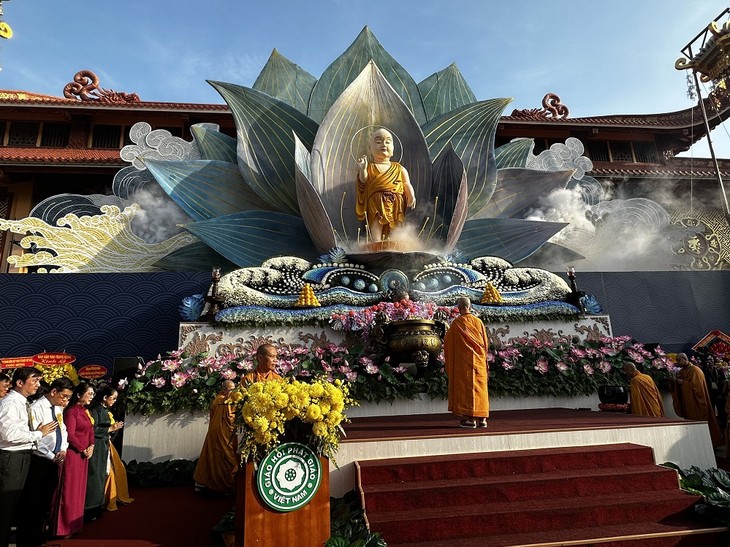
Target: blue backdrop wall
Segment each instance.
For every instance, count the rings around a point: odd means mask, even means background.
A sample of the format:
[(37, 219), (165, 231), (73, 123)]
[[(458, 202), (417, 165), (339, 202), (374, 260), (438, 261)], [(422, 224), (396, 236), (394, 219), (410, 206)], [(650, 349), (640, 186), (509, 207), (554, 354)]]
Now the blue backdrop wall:
[[(139, 356), (146, 360), (177, 347), (179, 317), (177, 308), (183, 297), (205, 292), (210, 284), (210, 273), (175, 273), (145, 274), (0, 274), (0, 357), (30, 356), (43, 351), (58, 352), (64, 351), (77, 357), (77, 365), (96, 364), (111, 366), (116, 357)], [(614, 334), (629, 335), (644, 343), (659, 343), (670, 351), (687, 350), (707, 333), (716, 329), (730, 334), (730, 272), (713, 271), (709, 272), (638, 272), (578, 273), (578, 289), (595, 295), (611, 318)]]

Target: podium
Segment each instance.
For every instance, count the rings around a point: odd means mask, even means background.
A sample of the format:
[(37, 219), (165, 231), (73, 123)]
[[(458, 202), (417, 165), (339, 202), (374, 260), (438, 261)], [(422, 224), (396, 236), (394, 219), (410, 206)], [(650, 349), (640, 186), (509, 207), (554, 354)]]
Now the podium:
[(321, 547), (330, 538), (330, 513), (329, 460), (321, 456), (319, 460), (323, 470), (319, 488), (313, 498), (301, 508), (288, 512), (281, 512), (271, 509), (262, 499), (258, 491), (253, 463), (247, 463), (239, 469), (236, 479), (236, 504), (235, 547), (259, 546), (264, 547), (281, 547), (286, 546), (309, 547)]

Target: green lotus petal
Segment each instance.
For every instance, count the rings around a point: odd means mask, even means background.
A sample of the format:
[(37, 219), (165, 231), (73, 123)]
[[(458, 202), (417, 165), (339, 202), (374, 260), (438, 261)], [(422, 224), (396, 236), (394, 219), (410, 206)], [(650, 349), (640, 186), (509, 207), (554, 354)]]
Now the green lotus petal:
[(237, 160), (236, 149), (236, 139), (209, 127), (198, 125), (193, 125), (190, 129), (201, 155), (201, 159), (208, 160), (216, 160), (228, 162), (235, 164)]
[(476, 102), (478, 100), (454, 62), (449, 67), (430, 76), (418, 84), (428, 120), (433, 119), (463, 106)]
[(318, 251), (323, 253), (337, 246), (331, 221), (326, 211), (318, 193), (311, 182), (311, 171), (310, 167), (311, 155), (295, 134), (296, 189), (301, 211), (301, 215), (308, 232)]
[(194, 220), (204, 220), (242, 211), (256, 209), (273, 209), (256, 194), (244, 181), (236, 165), (228, 162), (208, 160), (170, 161), (146, 160), (145, 165), (166, 193)]
[(311, 147), (317, 128), (317, 124), (295, 109), (281, 101), (249, 88), (221, 82), (209, 82), (222, 96), (231, 109), (236, 123), (238, 142), (237, 152), (239, 169), (244, 178), (254, 191), (275, 209), (293, 214), (299, 214), (299, 208), (297, 203), (294, 168), (294, 141), (293, 136), (295, 132), (306, 146)]
[(494, 136), (502, 112), (511, 99), (492, 99), (467, 105), (431, 121), (422, 128), (432, 157), (439, 157), (450, 143), (465, 165), (469, 187), (468, 206), (468, 216), (471, 217), (484, 207), (492, 195), (496, 186), (497, 172), (494, 151)]
[(267, 94), (288, 104), (302, 113), (306, 114), (311, 94), (317, 79), (299, 66), (289, 60), (274, 49), (266, 64), (254, 83), (253, 89)]
[(277, 256), (296, 256), (312, 261), (316, 260), (317, 253), (301, 218), (283, 213), (260, 211), (247, 211), (223, 217), (188, 224), (183, 227), (221, 255), (240, 267), (260, 266), (267, 259)]
[(435, 236), (446, 241), (446, 250), (451, 250), (459, 238), (465, 221), (468, 207), (466, 175), (463, 164), (452, 148), (448, 146), (446, 151), (434, 162), (433, 171), (433, 179), (431, 191), (431, 202), (434, 206), (431, 221), (427, 223), (428, 235), (429, 239)]
[[(427, 146), (417, 121), (375, 64), (371, 61), (332, 106), (319, 128), (312, 150), (312, 180), (331, 219), (335, 219), (335, 228), (344, 244), (356, 240), (359, 223), (355, 215), (356, 175), (355, 159), (369, 151), (369, 136), (376, 126), (385, 126), (394, 134), (395, 146), (393, 160), (402, 164), (407, 170), (416, 195), (417, 205), (425, 207), (430, 199), (431, 168)], [(406, 222), (412, 221), (418, 224), (423, 217), (422, 212), (409, 210), (406, 214)]]
[(524, 168), (526, 166), (528, 157), (534, 146), (534, 139), (528, 138), (518, 138), (495, 149), (495, 157), (497, 168), (500, 169), (516, 167)]
[(161, 269), (171, 271), (211, 271), (213, 267), (220, 268), (222, 273), (227, 273), (238, 268), (236, 265), (216, 252), (203, 242), (195, 242), (170, 253), (155, 263), (154, 266)]
[(568, 224), (503, 218), (504, 219), (479, 219), (467, 220), (456, 248), (470, 260), (482, 256), (497, 256), (514, 264), (526, 258), (539, 249), (544, 243)]
[(323, 120), (333, 104), (343, 92), (363, 70), (372, 59), (376, 63), (388, 81), (410, 110), (420, 125), (426, 122), (427, 118), (416, 82), (404, 68), (388, 54), (366, 25), (347, 50), (324, 71), (313, 90), (308, 111), (310, 117), (319, 122)]
[(471, 218), (477, 219), (486, 218), (502, 218), (523, 216), (526, 211), (536, 203), (539, 198), (548, 194), (555, 189), (565, 188), (574, 171), (555, 171), (551, 172), (531, 169), (511, 168), (511, 169), (498, 169), (498, 181), (496, 190), (485, 207)]

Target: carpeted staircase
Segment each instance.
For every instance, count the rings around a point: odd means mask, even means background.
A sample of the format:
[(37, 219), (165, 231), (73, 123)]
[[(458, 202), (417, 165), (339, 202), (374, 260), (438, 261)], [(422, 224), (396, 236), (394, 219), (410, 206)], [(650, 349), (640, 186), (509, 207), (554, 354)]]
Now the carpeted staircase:
[(358, 485), (371, 532), (381, 532), (388, 545), (469, 547), (474, 546), (561, 545), (587, 545), (643, 547), (729, 545), (730, 533), (725, 529), (704, 523), (695, 516), (693, 506), (700, 499), (679, 490), (677, 472), (655, 465), (652, 448), (625, 443), (624, 444), (421, 457), (356, 462)]

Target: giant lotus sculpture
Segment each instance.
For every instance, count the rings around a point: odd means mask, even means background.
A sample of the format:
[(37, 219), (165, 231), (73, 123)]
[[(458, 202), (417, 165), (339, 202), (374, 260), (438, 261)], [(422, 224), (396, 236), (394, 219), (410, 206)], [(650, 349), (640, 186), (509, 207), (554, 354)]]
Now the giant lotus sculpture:
[[(550, 301), (550, 313), (575, 313), (577, 309), (561, 302), (570, 290), (562, 279), (546, 271), (512, 266), (535, 252), (566, 224), (523, 220), (524, 213), (540, 196), (568, 184), (574, 172), (525, 169), (532, 147), (531, 139), (519, 139), (494, 149), (496, 126), (510, 98), (478, 101), (454, 64), (418, 83), (389, 55), (366, 26), (350, 47), (317, 78), (274, 51), (252, 88), (210, 80), (233, 112), (237, 133), (235, 140), (207, 124), (192, 126), (192, 144), (139, 124), (131, 131), (134, 144), (124, 148), (121, 156), (132, 163), (115, 177), (114, 192), (122, 204), (152, 185), (162, 189), (189, 219), (181, 224), (185, 232), (165, 240), (166, 245), (134, 240), (127, 229), (115, 233), (131, 241), (124, 247), (144, 255), (155, 244), (155, 269), (208, 270), (214, 264), (228, 272), (217, 287), (226, 308), (217, 319), (234, 321), (251, 320), (246, 310), (262, 307), (292, 309), (304, 284), (310, 284), (322, 305), (367, 305), (380, 301), (395, 287), (405, 287), (413, 298), (446, 304), (462, 293), (477, 298), (488, 282), (499, 289), (508, 305), (533, 306)], [(394, 136), (394, 156), (408, 171), (415, 196), (416, 208), (408, 212), (405, 225), (389, 242), (374, 241), (355, 213), (356, 160), (367, 150), (370, 133), (383, 127)], [(51, 198), (37, 207), (34, 215), (49, 223), (72, 225), (87, 208), (72, 209)], [(99, 211), (131, 224), (136, 209), (120, 210), (107, 202)], [(44, 254), (44, 263), (63, 269), (62, 252)], [(201, 299), (183, 307), (190, 320), (200, 313)], [(47, 241), (37, 235), (48, 229), (36, 225), (32, 244), (41, 249)], [(100, 257), (89, 259), (89, 272)]]

